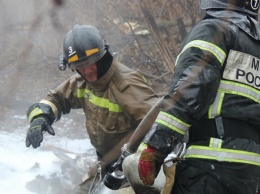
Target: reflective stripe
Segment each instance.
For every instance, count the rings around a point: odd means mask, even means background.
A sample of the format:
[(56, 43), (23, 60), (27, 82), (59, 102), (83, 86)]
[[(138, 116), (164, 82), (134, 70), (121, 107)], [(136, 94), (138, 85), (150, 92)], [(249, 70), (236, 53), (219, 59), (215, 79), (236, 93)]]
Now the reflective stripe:
[(190, 127), (190, 125), (171, 115), (165, 112), (163, 112), (161, 111), (157, 117), (156, 122), (166, 126), (167, 127), (183, 135), (185, 135), (185, 134)]
[(219, 115), (220, 115), (221, 111), (221, 109), (225, 93), (219, 92), (218, 91), (215, 99), (212, 105), (210, 106), (208, 114), (209, 119), (214, 118)]
[(201, 40), (195, 40), (190, 42), (182, 49), (182, 50), (180, 54), (177, 56), (176, 63), (177, 66), (178, 60), (180, 55), (185, 52), (188, 48), (194, 47), (211, 52), (218, 60), (219, 61), (221, 66), (222, 66), (226, 57), (226, 53), (219, 47), (216, 45), (212, 44), (212, 43)]
[(137, 150), (139, 152), (141, 152), (149, 146), (145, 143), (143, 142), (142, 141)]
[(77, 97), (80, 98), (88, 98), (91, 103), (99, 107), (106, 108), (110, 110), (108, 111), (115, 112), (122, 112), (122, 110), (120, 106), (118, 104), (110, 102), (109, 99), (104, 98), (96, 96), (92, 92), (87, 89), (78, 89), (77, 92)]
[(226, 93), (238, 95), (243, 96), (252, 100), (260, 104), (260, 91), (252, 87), (248, 86), (247, 85), (235, 82), (222, 80), (220, 86), (219, 85), (219, 90)]
[(58, 118), (58, 110), (56, 106), (51, 102), (47, 100), (44, 100), (44, 99), (39, 102), (45, 104), (46, 104), (50, 106), (51, 106), (51, 108), (53, 112), (56, 119)]
[(252, 100), (260, 104), (260, 91), (252, 87), (248, 86), (247, 85), (235, 82), (223, 80), (221, 80), (217, 95), (212, 105), (210, 106), (208, 116), (209, 118), (213, 118), (219, 115), (220, 115), (224, 96), (226, 94), (230, 94), (243, 96)]
[(68, 60), (69, 63), (71, 63), (78, 60), (78, 55), (73, 55), (75, 56), (70, 57)]
[(222, 146), (223, 140), (221, 139), (215, 138), (211, 138), (210, 140), (209, 147), (216, 148), (221, 148)]
[(99, 52), (99, 49), (98, 48), (94, 48), (94, 49), (87, 50), (85, 51), (86, 55), (86, 56), (90, 56), (91, 55)]
[(187, 150), (185, 155), (184, 158), (194, 158), (207, 159), (221, 161), (225, 162), (229, 162), (242, 163), (255, 165), (260, 166), (260, 154), (239, 150), (228, 149), (220, 148), (215, 148), (204, 146), (190, 146)]
[(29, 113), (28, 118), (29, 122), (31, 122), (31, 120), (35, 117), (40, 115), (44, 113), (43, 112), (40, 108), (36, 107)]

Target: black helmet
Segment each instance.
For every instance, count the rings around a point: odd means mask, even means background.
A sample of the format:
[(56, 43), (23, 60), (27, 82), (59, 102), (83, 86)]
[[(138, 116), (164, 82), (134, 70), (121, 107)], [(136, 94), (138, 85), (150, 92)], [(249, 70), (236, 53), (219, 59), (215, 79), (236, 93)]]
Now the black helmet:
[(63, 54), (69, 68), (74, 70), (79, 68), (83, 65), (90, 65), (97, 62), (99, 60), (105, 55), (108, 49), (108, 46), (102, 36), (100, 32), (96, 27), (89, 25), (79, 25), (77, 24), (73, 26), (73, 28), (67, 34), (64, 39), (63, 50)]
[(201, 9), (205, 10), (208, 9), (219, 9), (217, 8), (224, 9), (222, 8), (226, 9), (239, 11), (244, 12), (248, 14), (257, 19), (258, 15), (259, 6), (260, 4), (260, 0), (202, 0), (201, 3)]

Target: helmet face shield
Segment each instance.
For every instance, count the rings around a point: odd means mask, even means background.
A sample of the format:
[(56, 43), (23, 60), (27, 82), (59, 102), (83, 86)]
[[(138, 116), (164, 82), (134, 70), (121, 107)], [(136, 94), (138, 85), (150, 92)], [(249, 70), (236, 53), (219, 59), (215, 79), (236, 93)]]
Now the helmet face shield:
[(108, 46), (102, 36), (100, 32), (96, 27), (88, 25), (79, 25), (77, 24), (68, 32), (64, 39), (63, 48), (63, 52), (69, 68), (74, 70), (86, 65), (90, 65), (95, 63), (103, 57), (107, 51)]

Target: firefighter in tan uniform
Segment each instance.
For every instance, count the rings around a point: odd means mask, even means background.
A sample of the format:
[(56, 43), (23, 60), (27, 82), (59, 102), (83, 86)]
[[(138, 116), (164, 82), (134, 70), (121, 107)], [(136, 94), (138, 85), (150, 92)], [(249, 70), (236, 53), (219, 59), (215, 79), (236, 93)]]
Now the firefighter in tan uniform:
[(113, 57), (108, 45), (97, 28), (89, 25), (75, 25), (67, 34), (64, 39), (63, 50), (63, 60), (64, 64), (77, 73), (61, 84), (54, 90), (50, 90), (45, 98), (39, 102), (29, 107), (27, 114), (30, 124), (26, 138), (26, 146), (35, 148), (39, 147), (43, 139), (43, 132), (47, 131), (50, 135), (56, 135), (51, 125), (60, 119), (62, 115), (70, 113), (71, 109), (83, 108), (86, 118), (86, 129), (92, 144), (96, 150), (98, 158), (102, 165), (104, 171), (118, 158), (121, 152), (120, 150), (124, 143), (126, 143), (136, 127), (154, 104), (158, 101), (158, 97), (154, 92), (147, 84), (143, 77), (135, 71), (116, 61)]

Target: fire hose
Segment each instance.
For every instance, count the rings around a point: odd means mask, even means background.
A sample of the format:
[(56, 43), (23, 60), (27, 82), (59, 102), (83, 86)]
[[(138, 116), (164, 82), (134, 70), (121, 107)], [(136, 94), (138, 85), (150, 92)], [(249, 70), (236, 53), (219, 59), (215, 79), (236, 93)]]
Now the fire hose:
[[(142, 120), (130, 138), (128, 142), (121, 150), (122, 153), (120, 157), (116, 163), (114, 163), (107, 173), (104, 178), (104, 184), (109, 188), (113, 190), (116, 190), (120, 188), (125, 183), (126, 179), (122, 171), (122, 164), (124, 159), (129, 155), (136, 152), (143, 139), (150, 129), (155, 121), (160, 111), (170, 107), (173, 104), (174, 100), (169, 95), (165, 95), (154, 105)], [(120, 173), (114, 173), (116, 172), (122, 172)], [(118, 177), (117, 174), (121, 174)]]

